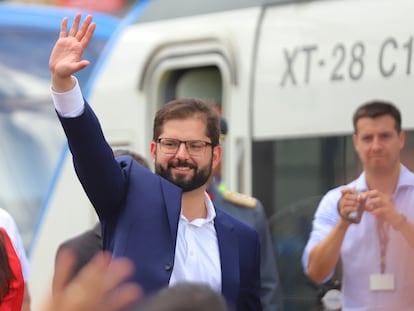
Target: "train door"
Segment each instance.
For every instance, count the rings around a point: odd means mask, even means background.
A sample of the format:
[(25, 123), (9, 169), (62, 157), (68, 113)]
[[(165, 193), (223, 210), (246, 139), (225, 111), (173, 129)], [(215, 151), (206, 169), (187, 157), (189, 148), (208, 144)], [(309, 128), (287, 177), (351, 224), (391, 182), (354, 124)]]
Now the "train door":
[[(148, 101), (150, 110), (149, 114), (154, 116), (156, 111), (168, 101), (178, 98), (187, 98), (191, 97), (200, 98), (217, 105), (221, 108), (222, 116), (226, 118), (228, 104), (231, 96), (231, 87), (234, 83), (234, 64), (231, 58), (221, 45), (208, 41), (182, 44), (178, 43), (165, 46), (150, 58), (146, 64), (147, 69), (142, 76), (139, 86), (141, 92), (145, 93)], [(226, 163), (229, 163), (230, 159), (229, 153), (224, 152), (222, 163), (223, 174), (226, 175)], [(151, 138), (148, 134), (146, 143), (150, 143)], [(148, 128), (148, 133), (152, 133), (152, 128)]]

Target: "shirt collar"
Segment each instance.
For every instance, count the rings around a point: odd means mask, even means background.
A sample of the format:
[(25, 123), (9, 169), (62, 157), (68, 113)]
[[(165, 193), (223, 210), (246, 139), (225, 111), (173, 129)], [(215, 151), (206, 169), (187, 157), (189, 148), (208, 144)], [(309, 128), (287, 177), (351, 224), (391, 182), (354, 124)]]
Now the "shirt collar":
[[(405, 167), (404, 165), (400, 164), (400, 173), (398, 181), (397, 186), (394, 192), (396, 192), (399, 188), (404, 187), (414, 187), (414, 174)], [(365, 172), (362, 172), (360, 176), (356, 179), (354, 183), (355, 189), (362, 191), (364, 191), (368, 190), (368, 187), (366, 183)]]
[[(214, 219), (216, 216), (216, 212), (212, 201), (209, 196), (207, 192), (204, 193), (205, 199), (205, 204), (207, 212), (207, 214), (206, 218), (197, 218), (188, 223), (190, 223), (196, 226), (201, 226), (208, 223), (214, 223)], [(181, 211), (180, 219), (186, 221), (184, 222), (188, 222), (188, 221)]]

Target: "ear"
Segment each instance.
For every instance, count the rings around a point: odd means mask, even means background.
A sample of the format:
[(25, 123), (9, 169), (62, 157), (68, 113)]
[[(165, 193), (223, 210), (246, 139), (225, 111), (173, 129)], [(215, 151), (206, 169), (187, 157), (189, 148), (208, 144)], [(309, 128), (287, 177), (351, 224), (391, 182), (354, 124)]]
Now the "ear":
[(151, 141), (150, 147), (151, 157), (152, 155), (152, 160), (155, 161), (157, 148), (157, 143), (153, 141)]
[(355, 151), (356, 150), (358, 150), (358, 139), (357, 134), (353, 134), (352, 138)]
[(405, 144), (405, 140), (406, 134), (405, 136), (405, 131), (401, 130), (399, 134), (400, 146), (400, 150), (403, 149), (403, 148)]
[(212, 163), (213, 169), (214, 171), (219, 164), (220, 164), (222, 156), (222, 146), (220, 145), (218, 145), (214, 147), (213, 152), (213, 161)]

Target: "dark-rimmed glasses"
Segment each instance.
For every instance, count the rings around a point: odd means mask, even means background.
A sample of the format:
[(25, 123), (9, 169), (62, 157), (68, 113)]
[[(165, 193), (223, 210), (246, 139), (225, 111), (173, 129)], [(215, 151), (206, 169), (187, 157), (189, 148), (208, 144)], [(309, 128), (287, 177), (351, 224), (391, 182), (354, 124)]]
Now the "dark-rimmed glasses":
[(212, 143), (200, 140), (194, 140), (182, 141), (177, 139), (167, 138), (157, 138), (157, 142), (159, 145), (162, 152), (167, 155), (172, 155), (176, 154), (181, 144), (184, 144), (189, 155), (197, 157), (203, 155), (207, 146), (211, 146)]

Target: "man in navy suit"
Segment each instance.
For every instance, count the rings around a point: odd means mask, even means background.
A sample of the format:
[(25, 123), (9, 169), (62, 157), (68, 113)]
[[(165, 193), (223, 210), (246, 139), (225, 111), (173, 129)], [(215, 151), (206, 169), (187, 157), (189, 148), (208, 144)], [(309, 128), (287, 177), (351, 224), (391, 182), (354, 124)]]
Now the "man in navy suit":
[(155, 116), (153, 138), (150, 147), (157, 175), (151, 172), (128, 156), (121, 156), (115, 159), (111, 148), (105, 139), (98, 120), (91, 108), (84, 100), (76, 79), (73, 74), (87, 66), (89, 62), (81, 58), (92, 37), (95, 27), (91, 16), (87, 16), (80, 26), (81, 15), (76, 14), (72, 27), (68, 29), (68, 18), (63, 19), (59, 38), (54, 47), (49, 62), (52, 79), (52, 95), (55, 107), (67, 137), (76, 172), (99, 217), (102, 227), (104, 249), (110, 250), (115, 257), (125, 256), (131, 259), (136, 267), (132, 280), (140, 284), (146, 294), (151, 294), (163, 287), (185, 281), (206, 283), (215, 290), (221, 292), (230, 306), (238, 311), (262, 310), (259, 297), (260, 283), (260, 244), (255, 230), (215, 207), (206, 192), (208, 181), (215, 167), (220, 163), (221, 157), (219, 115), (210, 105), (196, 99), (175, 100), (162, 107)]

